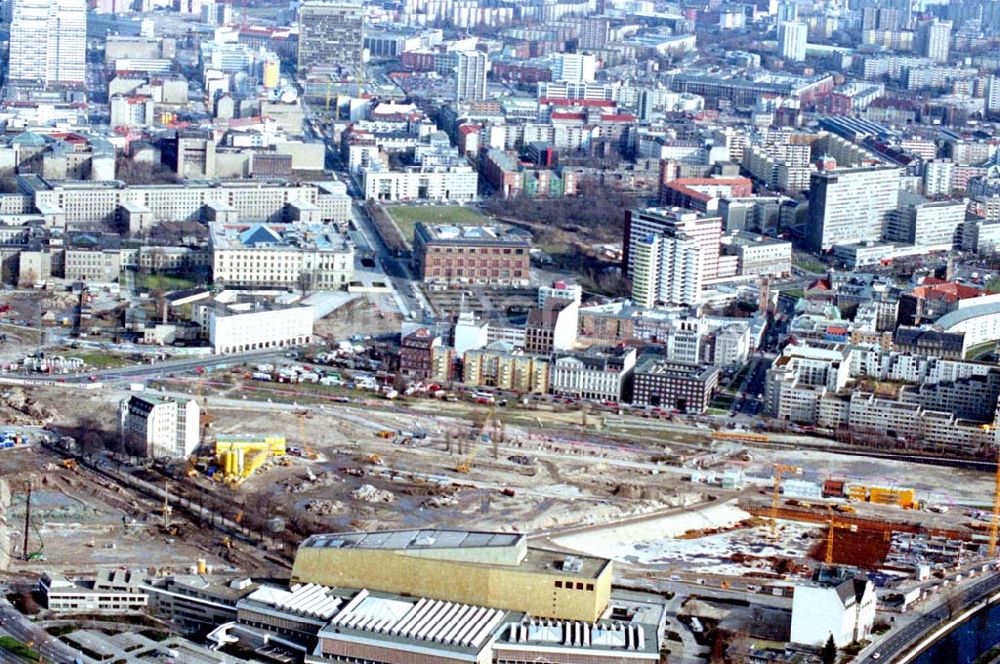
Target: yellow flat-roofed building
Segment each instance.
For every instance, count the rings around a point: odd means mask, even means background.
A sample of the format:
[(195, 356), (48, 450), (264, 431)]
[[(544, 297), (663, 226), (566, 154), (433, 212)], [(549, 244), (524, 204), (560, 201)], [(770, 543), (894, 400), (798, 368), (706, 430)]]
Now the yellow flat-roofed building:
[(310, 536), (299, 546), (292, 572), (291, 583), (313, 583), (327, 586), (354, 587), (524, 612), (540, 617), (593, 622), (603, 615), (610, 599), (613, 563), (607, 559), (529, 547), (524, 534), (430, 529), (324, 534)]

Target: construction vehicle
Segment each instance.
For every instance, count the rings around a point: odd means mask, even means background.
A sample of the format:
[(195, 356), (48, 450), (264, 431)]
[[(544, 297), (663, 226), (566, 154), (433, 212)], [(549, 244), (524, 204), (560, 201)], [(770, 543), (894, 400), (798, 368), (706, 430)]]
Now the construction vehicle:
[(374, 465), (380, 466), (384, 464), (382, 457), (378, 454), (369, 454), (364, 458), (365, 462)]
[(716, 431), (712, 433), (712, 439), (723, 440), (732, 440), (750, 442), (756, 442), (765, 443), (769, 442), (769, 436), (765, 434), (757, 434), (746, 431)]
[(78, 469), (78, 464), (76, 460), (72, 458), (68, 458), (61, 461), (62, 465), (66, 469), (74, 471)]
[(457, 464), (455, 468), (455, 472), (463, 474), (469, 473), (473, 465), (474, 459), (475, 454), (471, 454)]
[(375, 435), (380, 438), (385, 439), (390, 439), (396, 436), (396, 431), (386, 430), (380, 430)]

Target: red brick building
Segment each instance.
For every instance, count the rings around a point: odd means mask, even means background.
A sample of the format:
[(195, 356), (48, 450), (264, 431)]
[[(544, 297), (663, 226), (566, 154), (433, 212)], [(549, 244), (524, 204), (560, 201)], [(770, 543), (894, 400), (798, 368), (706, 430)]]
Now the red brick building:
[(531, 241), (530, 236), (515, 229), (505, 230), (495, 226), (447, 226), (418, 223), (415, 230), (414, 245), (414, 255), (419, 274), (425, 283), (444, 284), (475, 284), (499, 286), (519, 286), (528, 285), (530, 281), (530, 257)]

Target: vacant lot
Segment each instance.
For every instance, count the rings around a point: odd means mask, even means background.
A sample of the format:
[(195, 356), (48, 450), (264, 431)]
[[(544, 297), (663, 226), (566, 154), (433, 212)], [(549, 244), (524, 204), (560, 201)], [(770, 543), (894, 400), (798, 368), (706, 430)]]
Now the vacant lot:
[(467, 225), (482, 225), (488, 223), (489, 219), (473, 209), (460, 206), (392, 206), (384, 208), (392, 217), (404, 237), (412, 244), (416, 223), (421, 222), (431, 224)]

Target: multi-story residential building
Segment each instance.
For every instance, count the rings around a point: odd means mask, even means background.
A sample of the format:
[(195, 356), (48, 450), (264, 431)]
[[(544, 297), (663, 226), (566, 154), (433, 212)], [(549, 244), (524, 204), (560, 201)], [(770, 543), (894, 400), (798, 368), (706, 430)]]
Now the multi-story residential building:
[(749, 145), (743, 152), (742, 165), (751, 176), (770, 190), (795, 193), (809, 189), (811, 176), (813, 169), (810, 164), (811, 149), (809, 145), (789, 144)]
[(362, 66), (362, 56), (364, 44), (363, 26), (364, 20), (364, 8), (362, 3), (348, 0), (311, 0), (299, 6), (299, 29), (297, 67), (300, 74), (312, 68), (353, 72)]
[(469, 385), (489, 387), (523, 393), (547, 394), (549, 390), (550, 370), (551, 358), (547, 355), (528, 354), (515, 349), (511, 344), (501, 341), (495, 341), (480, 349), (467, 350), (463, 359), (463, 382)]
[(678, 304), (693, 305), (700, 302), (702, 286), (701, 253), (697, 241), (683, 232), (670, 236), (650, 234), (638, 241), (631, 242), (629, 256), (632, 267), (629, 274), (632, 284), (631, 297), (639, 306), (652, 307), (661, 304)]
[(526, 352), (540, 354), (570, 350), (575, 346), (578, 328), (579, 303), (570, 299), (550, 299), (542, 306), (529, 311), (525, 326), (525, 337), (524, 348)]
[(708, 407), (718, 387), (719, 370), (715, 367), (666, 360), (663, 356), (651, 353), (644, 353), (637, 361), (634, 370), (632, 403), (636, 405), (656, 407), (683, 413), (703, 413)]
[(132, 394), (121, 401), (119, 407), (118, 434), (126, 450), (138, 456), (148, 458), (171, 457), (187, 457), (194, 452), (200, 441), (200, 408), (194, 399), (175, 399), (145, 394)]
[(779, 23), (778, 32), (778, 43), (780, 56), (785, 59), (798, 62), (805, 61), (808, 33), (808, 26), (804, 23), (800, 23), (796, 21), (788, 21)]
[(530, 281), (530, 236), (516, 231), (502, 229), (496, 226), (476, 226), (456, 227), (418, 223), (415, 230), (413, 250), (418, 272), (426, 283), (437, 284), (469, 283), (491, 285), (527, 285)]
[(551, 365), (550, 388), (553, 394), (593, 400), (617, 402), (623, 401), (636, 359), (636, 348), (618, 348), (593, 346), (584, 352), (554, 356)]
[(155, 104), (153, 98), (146, 96), (132, 95), (134, 96), (114, 95), (110, 101), (110, 123), (113, 128), (123, 127), (127, 128), (152, 126), (154, 120)]
[(837, 393), (845, 388), (850, 377), (852, 351), (844, 345), (837, 344), (826, 347), (799, 345), (788, 345), (768, 370), (765, 386), (764, 408), (768, 416), (778, 419), (800, 422), (814, 422), (817, 417), (820, 399), (827, 393)]
[(210, 344), (215, 354), (229, 354), (268, 349), (277, 349), (308, 344), (312, 338), (314, 307), (301, 305), (284, 306), (267, 301), (255, 300), (239, 301), (230, 304), (218, 303), (197, 306), (196, 319), (207, 329)]
[(348, 239), (330, 226), (313, 223), (289, 224), (241, 224), (216, 222), (209, 224), (213, 279), (214, 283), (234, 287), (256, 287), (289, 288), (307, 290), (345, 288), (353, 275), (354, 263), (354, 247)]
[(900, 188), (900, 169), (891, 167), (874, 166), (868, 167), (839, 169), (812, 173), (810, 181), (808, 217), (806, 227), (806, 242), (815, 251), (827, 250), (838, 244), (847, 244), (864, 241), (877, 241), (881, 239), (891, 213), (897, 208)]
[(899, 398), (901, 402), (919, 404), (923, 409), (948, 412), (957, 418), (989, 423), (994, 421), (997, 409), (997, 400), (1000, 395), (1000, 371), (995, 370), (982, 374), (962, 377), (952, 381), (943, 381), (902, 388)]
[(487, 73), (489, 69), (489, 55), (483, 51), (473, 50), (457, 52), (456, 85), (456, 100), (462, 101), (486, 100), (487, 82)]
[(924, 174), (923, 179), (924, 195), (928, 197), (941, 196), (948, 196), (952, 194), (955, 165), (950, 159), (934, 159), (924, 164)]
[(633, 282), (633, 300), (645, 307), (658, 303), (685, 304), (696, 304), (700, 302), (702, 283), (718, 276), (721, 230), (721, 217), (708, 217), (689, 211), (676, 208), (648, 208), (626, 211), (623, 264), (627, 276)]
[(423, 379), (430, 378), (434, 372), (434, 361), (435, 351), (442, 348), (443, 342), (441, 337), (432, 333), (428, 328), (421, 328), (400, 338), (399, 370), (402, 375)]
[(48, 87), (55, 85), (66, 85), (83, 86), (86, 81), (86, 43), (87, 7), (84, 0), (16, 0), (13, 5), (10, 33), (7, 78), (8, 84)]

